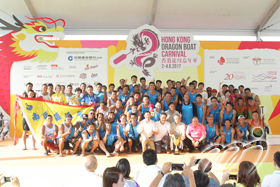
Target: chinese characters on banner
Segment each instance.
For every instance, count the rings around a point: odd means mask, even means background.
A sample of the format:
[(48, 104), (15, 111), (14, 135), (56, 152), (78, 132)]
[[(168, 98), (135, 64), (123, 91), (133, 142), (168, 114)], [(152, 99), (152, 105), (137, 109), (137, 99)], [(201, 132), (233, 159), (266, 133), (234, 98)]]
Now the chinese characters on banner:
[(194, 40), (192, 35), (188, 33), (183, 34), (171, 33), (162, 33), (157, 29), (154, 26), (144, 25), (130, 32), (126, 41), (127, 45), (126, 50), (121, 51), (110, 58), (110, 65), (114, 68), (118, 68), (125, 64), (131, 70), (138, 70), (139, 74), (144, 77), (151, 78), (155, 78), (155, 73), (154, 71), (157, 67), (160, 72), (179, 72), (183, 71), (185, 67), (194, 67), (198, 66), (201, 62), (201, 58), (198, 54), (200, 46), (200, 42)]

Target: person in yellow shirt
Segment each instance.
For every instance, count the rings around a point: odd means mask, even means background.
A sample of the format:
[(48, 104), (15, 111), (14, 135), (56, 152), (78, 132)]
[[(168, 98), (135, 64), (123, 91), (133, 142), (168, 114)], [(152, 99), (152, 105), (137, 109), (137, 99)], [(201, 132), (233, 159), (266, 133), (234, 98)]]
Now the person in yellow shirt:
[(67, 102), (64, 94), (62, 93), (61, 92), (61, 87), (60, 85), (56, 85), (55, 89), (56, 91), (56, 93), (52, 94), (51, 98), (51, 102), (52, 101), (60, 103), (67, 104)]

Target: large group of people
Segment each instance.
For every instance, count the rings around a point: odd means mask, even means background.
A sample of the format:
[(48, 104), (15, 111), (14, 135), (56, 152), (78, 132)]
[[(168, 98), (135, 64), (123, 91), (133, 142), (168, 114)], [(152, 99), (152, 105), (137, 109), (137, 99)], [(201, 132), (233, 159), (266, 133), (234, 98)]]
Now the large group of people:
[[(141, 150), (152, 149), (159, 153), (165, 152), (170, 155), (177, 147), (183, 154), (185, 151), (192, 152), (197, 149), (201, 152), (211, 147), (223, 149), (230, 149), (236, 146), (243, 147), (249, 147), (252, 142), (262, 144), (266, 150), (265, 141), (260, 141), (264, 134), (264, 128), (268, 125), (261, 120), (260, 98), (242, 85), (236, 88), (232, 85), (219, 84), (219, 91), (208, 86), (204, 92), (204, 83), (195, 81), (189, 82), (190, 77), (179, 81), (167, 80), (167, 87), (162, 87), (162, 80), (153, 80), (148, 83), (144, 77), (140, 78), (140, 83), (134, 74), (131, 78), (131, 84), (127, 85), (127, 80), (121, 79), (120, 85), (117, 89), (113, 83), (107, 87), (99, 82), (94, 89), (91, 85), (83, 83), (73, 91), (72, 85), (55, 85), (55, 93), (52, 84), (43, 84), (41, 93), (33, 92), (33, 84), (29, 82), (26, 86), (26, 90), (21, 96), (32, 98), (41, 97), (45, 100), (76, 106), (82, 105), (91, 107), (88, 113), (83, 115), (80, 121), (73, 121), (71, 114), (67, 114), (63, 123), (57, 126), (52, 123), (52, 115), (47, 116), (45, 123), (41, 127), (40, 133), (46, 156), (53, 150), (61, 156), (69, 154), (85, 156), (86, 152), (97, 155), (97, 148), (107, 156), (116, 156), (125, 151), (129, 154)], [(26, 149), (26, 135), (29, 129), (25, 119), (23, 119), (23, 141)], [(35, 149), (35, 139), (33, 139), (33, 149)]]

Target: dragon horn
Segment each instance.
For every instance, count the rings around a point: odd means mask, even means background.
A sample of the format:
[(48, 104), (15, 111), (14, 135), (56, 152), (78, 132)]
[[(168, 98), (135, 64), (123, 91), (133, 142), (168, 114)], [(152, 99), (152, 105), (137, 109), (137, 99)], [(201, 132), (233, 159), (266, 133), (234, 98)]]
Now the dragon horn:
[(20, 28), (15, 26), (10, 24), (10, 23), (7, 22), (0, 18), (0, 24), (1, 22), (4, 26), (5, 24), (5, 27), (0, 27), (0, 29), (5, 30), (10, 30), (19, 31), (22, 29)]
[(15, 24), (20, 27), (23, 28), (25, 28), (22, 22), (14, 15), (13, 16), (13, 17), (16, 22)]

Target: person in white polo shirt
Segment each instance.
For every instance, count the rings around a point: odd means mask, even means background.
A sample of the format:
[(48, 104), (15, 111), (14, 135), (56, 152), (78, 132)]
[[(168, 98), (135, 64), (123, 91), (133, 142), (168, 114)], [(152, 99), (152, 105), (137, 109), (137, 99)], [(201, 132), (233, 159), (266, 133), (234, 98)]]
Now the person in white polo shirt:
[(160, 121), (155, 122), (155, 136), (154, 140), (157, 154), (158, 153), (161, 153), (162, 149), (162, 144), (164, 144), (165, 150), (167, 154), (170, 154), (169, 145), (170, 145), (170, 141), (168, 133), (170, 128), (170, 123), (166, 121), (167, 117), (167, 114), (165, 113), (161, 113), (160, 116)]
[(273, 174), (266, 175), (264, 178), (262, 182), (262, 187), (279, 187), (280, 185), (280, 153), (279, 151), (274, 154), (274, 164), (276, 171), (275, 170)]
[(150, 119), (151, 117), (151, 115), (149, 111), (146, 111), (144, 115), (144, 119), (140, 122), (138, 127), (137, 130), (138, 134), (141, 134), (140, 141), (142, 145), (142, 150), (144, 153), (147, 148), (155, 150), (155, 148), (153, 134), (155, 134), (155, 123)]
[(155, 178), (158, 174), (162, 174), (163, 176), (160, 181), (157, 187), (163, 187), (163, 185), (167, 176), (169, 175), (169, 173), (165, 174), (162, 172), (160, 167), (156, 165), (158, 163), (157, 154), (154, 150), (150, 149), (148, 149), (142, 154), (143, 160), (143, 161), (146, 165), (146, 167), (142, 170), (138, 171), (135, 178), (136, 182), (138, 183), (140, 187), (149, 187)]

